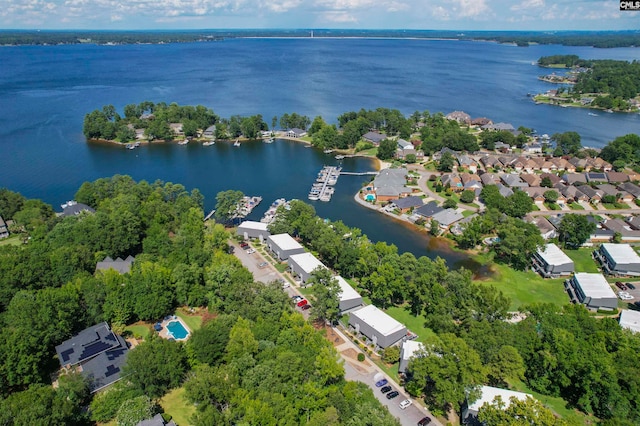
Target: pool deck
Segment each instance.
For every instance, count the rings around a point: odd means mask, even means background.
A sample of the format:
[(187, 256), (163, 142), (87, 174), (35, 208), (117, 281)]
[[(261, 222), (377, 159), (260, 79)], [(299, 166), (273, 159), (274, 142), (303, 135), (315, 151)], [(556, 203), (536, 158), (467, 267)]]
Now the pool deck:
[[(167, 317), (161, 321), (162, 330), (158, 333), (160, 337), (167, 339), (173, 338), (177, 341), (186, 341), (192, 335), (192, 331), (181, 318), (175, 315), (172, 315)], [(170, 333), (167, 327), (168, 324), (174, 321), (180, 322), (182, 325), (188, 332), (187, 336), (185, 338), (181, 339), (176, 338), (172, 335)]]

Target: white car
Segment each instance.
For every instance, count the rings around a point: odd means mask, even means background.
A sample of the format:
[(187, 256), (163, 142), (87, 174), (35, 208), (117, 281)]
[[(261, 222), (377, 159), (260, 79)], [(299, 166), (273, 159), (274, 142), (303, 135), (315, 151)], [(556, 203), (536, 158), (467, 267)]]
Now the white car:
[(635, 298), (627, 292), (621, 291), (619, 292), (618, 293), (618, 297), (622, 300), (631, 300)]
[(290, 286), (291, 285), (287, 282), (285, 282), (282, 286), (283, 289), (289, 288)]
[(401, 401), (399, 405), (400, 408), (404, 410), (405, 409), (411, 405), (412, 405), (412, 401), (408, 399), (404, 399), (406, 400)]
[(248, 254), (252, 254), (255, 253), (255, 249), (251, 249), (253, 248), (246, 250), (247, 255)]

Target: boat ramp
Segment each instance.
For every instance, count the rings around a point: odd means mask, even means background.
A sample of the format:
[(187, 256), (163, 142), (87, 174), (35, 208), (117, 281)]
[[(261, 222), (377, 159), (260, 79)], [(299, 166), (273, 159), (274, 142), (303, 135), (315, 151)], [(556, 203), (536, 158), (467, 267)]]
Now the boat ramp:
[(326, 202), (330, 201), (331, 197), (335, 190), (334, 185), (336, 184), (342, 168), (338, 166), (325, 166), (318, 174), (316, 181), (312, 186), (311, 190), (308, 195), (309, 200), (316, 201), (318, 200)]

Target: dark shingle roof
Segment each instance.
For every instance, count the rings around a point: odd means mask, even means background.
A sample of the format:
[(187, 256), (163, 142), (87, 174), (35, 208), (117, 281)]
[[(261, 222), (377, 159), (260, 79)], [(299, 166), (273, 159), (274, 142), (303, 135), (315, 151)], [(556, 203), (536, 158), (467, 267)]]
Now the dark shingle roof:
[(438, 213), (444, 210), (441, 206), (440, 208), (435, 201), (431, 201), (415, 210), (415, 213), (425, 217), (432, 217), (433, 215)]
[(63, 209), (61, 215), (66, 217), (67, 216), (79, 215), (81, 213), (85, 211), (91, 213), (95, 213), (95, 210), (91, 207), (87, 205), (82, 203), (78, 203), (74, 201), (69, 201), (61, 206)]
[(423, 201), (422, 198), (414, 196), (408, 196), (410, 197), (401, 198), (391, 201), (400, 209), (402, 209), (414, 207), (418, 207), (423, 205)]

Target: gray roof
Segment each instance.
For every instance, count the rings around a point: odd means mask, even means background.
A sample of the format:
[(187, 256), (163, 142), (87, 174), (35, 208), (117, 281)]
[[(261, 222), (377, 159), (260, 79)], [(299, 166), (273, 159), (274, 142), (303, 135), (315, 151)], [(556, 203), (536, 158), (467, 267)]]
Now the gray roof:
[(506, 130), (511, 132), (515, 131), (515, 129), (512, 124), (501, 122), (497, 123), (492, 123), (482, 126), (482, 129), (495, 131)]
[(400, 198), (396, 200), (393, 200), (393, 204), (394, 204), (400, 209), (402, 209), (414, 207), (418, 207), (423, 205), (423, 199), (419, 197), (414, 196), (410, 196), (408, 197)]
[(501, 174), (501, 179), (504, 183), (510, 187), (526, 187), (530, 186), (526, 182), (522, 181), (518, 175), (510, 174), (503, 174), (502, 176)]
[(556, 244), (550, 243), (543, 248), (539, 248), (537, 252), (540, 257), (549, 265), (555, 266), (559, 266), (569, 264), (573, 265), (573, 262)]
[(604, 194), (605, 193), (601, 190), (596, 190), (587, 185), (581, 185), (579, 188), (581, 192), (582, 192), (586, 195), (591, 199), (597, 197), (601, 198)]
[(306, 133), (306, 131), (302, 129), (298, 128), (293, 128), (288, 131), (297, 134), (301, 134)]
[(161, 414), (156, 414), (153, 418), (140, 421), (136, 426), (176, 426), (176, 424), (172, 420), (168, 422), (165, 422), (165, 421)]
[(600, 247), (605, 250), (616, 264), (640, 264), (640, 257), (637, 253), (629, 244), (625, 244), (603, 243)]
[(70, 201), (62, 205), (63, 210), (61, 215), (66, 217), (67, 216), (79, 215), (81, 213), (85, 211), (90, 213), (94, 213), (96, 211), (91, 207), (82, 203), (78, 203), (74, 201)]
[(464, 218), (464, 216), (460, 213), (454, 209), (450, 208), (434, 214), (432, 218), (437, 221), (444, 226), (449, 226), (454, 223)]
[(594, 299), (601, 298), (617, 298), (611, 287), (602, 274), (596, 273), (576, 273), (574, 276), (576, 282), (578, 283), (586, 297), (589, 297)]
[(630, 182), (626, 182), (622, 184), (617, 187), (631, 194), (636, 198), (640, 198), (640, 187)]
[(398, 139), (397, 142), (399, 148), (404, 150), (409, 149), (413, 149), (414, 147), (412, 143), (403, 139)]
[(499, 193), (504, 197), (508, 197), (512, 195), (513, 195), (513, 191), (509, 188), (501, 184), (498, 184), (497, 186), (499, 190)]
[(128, 256), (125, 260), (118, 258), (114, 260), (107, 256), (102, 262), (98, 262), (96, 266), (96, 271), (101, 270), (106, 270), (113, 269), (122, 274), (131, 272), (130, 271), (133, 263), (135, 259), (133, 256)]
[(442, 207), (438, 206), (436, 202), (435, 201), (431, 201), (415, 210), (414, 213), (418, 214), (425, 217), (431, 217), (440, 212), (444, 210)]
[(388, 135), (370, 131), (364, 134), (363, 137), (365, 139), (375, 143), (378, 143), (383, 140), (387, 138), (387, 136)]
[(82, 331), (75, 336), (63, 342), (55, 348), (61, 365), (64, 366), (69, 365), (73, 366), (78, 364), (82, 366), (82, 375), (89, 379), (91, 392), (94, 392), (120, 379), (120, 367), (124, 364), (128, 350), (127, 345), (123, 338), (112, 332), (105, 321)]
[(588, 182), (595, 182), (593, 181), (602, 182), (609, 182), (605, 173), (593, 172), (588, 172), (590, 173), (585, 173), (586, 178)]
[(624, 191), (619, 190), (614, 186), (610, 184), (599, 184), (601, 185), (597, 185), (597, 188), (603, 191), (607, 195), (611, 195), (615, 196), (618, 194), (622, 194)]
[(573, 184), (577, 182), (587, 183), (586, 182), (587, 180), (585, 175), (584, 174), (570, 173), (562, 175), (562, 179), (569, 184)]

